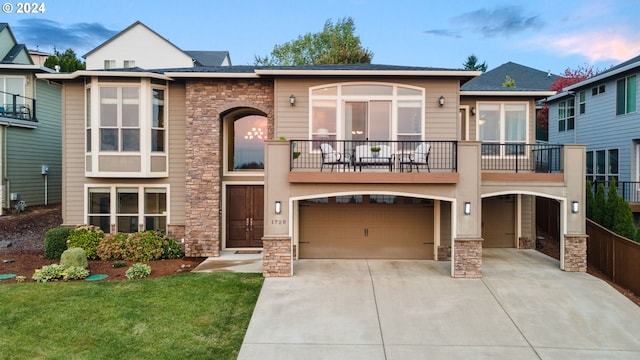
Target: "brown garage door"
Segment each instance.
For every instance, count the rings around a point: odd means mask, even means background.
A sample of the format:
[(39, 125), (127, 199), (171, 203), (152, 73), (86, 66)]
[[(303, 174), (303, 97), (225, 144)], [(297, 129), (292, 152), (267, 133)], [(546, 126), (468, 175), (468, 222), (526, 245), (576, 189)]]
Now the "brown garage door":
[(483, 247), (488, 248), (512, 248), (516, 246), (515, 231), (515, 195), (508, 195), (482, 199), (482, 227)]
[(431, 201), (390, 196), (386, 196), (381, 204), (380, 197), (360, 196), (354, 202), (342, 203), (331, 197), (324, 203), (300, 202), (300, 249), (299, 258), (361, 258), (384, 259), (433, 259), (433, 206)]

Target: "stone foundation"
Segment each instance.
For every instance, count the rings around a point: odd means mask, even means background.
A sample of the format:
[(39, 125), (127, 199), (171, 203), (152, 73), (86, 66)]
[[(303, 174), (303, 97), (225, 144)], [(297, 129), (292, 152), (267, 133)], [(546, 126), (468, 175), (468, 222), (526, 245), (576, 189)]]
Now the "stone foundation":
[(288, 277), (292, 276), (292, 246), (290, 237), (263, 238), (263, 277)]
[(571, 272), (586, 272), (587, 268), (587, 241), (588, 235), (564, 235), (564, 271)]
[(436, 260), (439, 261), (450, 261), (451, 259), (451, 246), (446, 245), (448, 246), (438, 246), (437, 251), (437, 256)]
[(454, 239), (454, 251), (453, 278), (482, 278), (482, 247), (483, 239)]
[(534, 238), (526, 237), (520, 237), (519, 239), (519, 243), (518, 248), (521, 249), (535, 249), (535, 240)]

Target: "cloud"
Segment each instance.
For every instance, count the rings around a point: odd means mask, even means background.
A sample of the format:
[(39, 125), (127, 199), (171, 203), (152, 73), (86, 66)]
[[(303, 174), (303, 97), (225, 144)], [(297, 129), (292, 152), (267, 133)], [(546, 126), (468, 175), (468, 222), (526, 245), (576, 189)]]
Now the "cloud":
[(577, 34), (552, 34), (545, 38), (538, 37), (527, 42), (528, 43), (546, 51), (565, 56), (577, 55), (587, 58), (590, 63), (612, 60), (622, 62), (639, 55), (640, 53), (640, 41), (631, 29), (620, 28), (619, 29), (595, 30), (588, 32), (581, 32)]
[(41, 19), (24, 19), (19, 21), (16, 25), (12, 25), (12, 29), (18, 42), (26, 44), (28, 48), (33, 49), (38, 48), (43, 49), (63, 51), (71, 47), (79, 56), (96, 47), (117, 33), (117, 31), (111, 30), (98, 23), (78, 23), (66, 25), (51, 20)]
[[(478, 33), (486, 37), (491, 37), (499, 35), (507, 35), (532, 29), (539, 29), (544, 27), (544, 23), (540, 20), (538, 16), (530, 16), (524, 15), (521, 7), (517, 6), (505, 6), (492, 9), (483, 8), (454, 17), (450, 21), (465, 32), (474, 33)], [(451, 29), (433, 29), (425, 31), (426, 34), (459, 38), (462, 37), (459, 32)]]

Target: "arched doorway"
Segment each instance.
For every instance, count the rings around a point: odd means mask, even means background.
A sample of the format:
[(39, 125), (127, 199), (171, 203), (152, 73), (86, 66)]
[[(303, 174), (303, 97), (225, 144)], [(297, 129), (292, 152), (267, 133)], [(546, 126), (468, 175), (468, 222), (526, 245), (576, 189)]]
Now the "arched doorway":
[(243, 108), (228, 112), (223, 118), (224, 144), (223, 148), (224, 156), (224, 171), (223, 180), (225, 205), (223, 216), (225, 225), (224, 232), (224, 248), (261, 248), (264, 226), (264, 158), (265, 152), (264, 141), (267, 137), (268, 131), (267, 127), (268, 119), (263, 113), (255, 109)]

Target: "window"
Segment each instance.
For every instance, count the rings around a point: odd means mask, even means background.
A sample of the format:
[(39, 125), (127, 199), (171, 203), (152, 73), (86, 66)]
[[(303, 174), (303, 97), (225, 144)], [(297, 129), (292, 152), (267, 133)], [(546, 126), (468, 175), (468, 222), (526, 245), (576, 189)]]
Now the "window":
[(580, 114), (584, 114), (586, 111), (586, 96), (585, 91), (581, 91), (579, 94), (579, 112)]
[(86, 91), (86, 105), (85, 109), (86, 113), (85, 115), (86, 119), (86, 152), (90, 152), (92, 151), (91, 144), (91, 90), (89, 87)]
[(623, 114), (632, 113), (636, 111), (636, 76), (634, 75), (617, 81), (616, 106), (616, 114), (619, 115)]
[(318, 140), (420, 140), (423, 136), (424, 110), (424, 89), (391, 84), (342, 84), (336, 85), (323, 86), (311, 89), (311, 117), (310, 131), (311, 139)]
[(166, 230), (167, 222), (167, 187), (159, 187), (121, 186), (119, 187), (89, 187), (87, 194), (88, 203), (87, 220), (88, 224), (97, 226), (107, 233), (111, 232), (111, 224), (115, 224), (115, 231), (126, 233), (137, 232), (141, 230)]
[(133, 152), (140, 152), (139, 91), (139, 87), (100, 87), (100, 151)]
[(573, 130), (575, 126), (575, 119), (574, 98), (569, 100), (559, 102), (558, 113), (558, 131), (560, 132), (568, 130)]
[(116, 68), (116, 61), (114, 60), (104, 60), (104, 69), (111, 69)]
[(135, 67), (135, 60), (124, 60), (124, 68), (131, 68)]
[(152, 119), (151, 136), (151, 152), (165, 152), (165, 105), (164, 90), (153, 89)]
[[(26, 78), (23, 76), (0, 76), (0, 99), (0, 106), (4, 107), (5, 112), (9, 112), (13, 111), (13, 103), (15, 99), (16, 107), (24, 104), (25, 86)], [(14, 95), (18, 95), (14, 99)]]
[(605, 150), (586, 151), (586, 170), (587, 180), (594, 182), (605, 182), (614, 179), (617, 181), (619, 177), (619, 149), (609, 149)]
[(605, 85), (604, 84), (597, 86), (593, 88), (592, 89), (592, 96), (597, 96), (595, 95), (601, 94), (605, 92)]
[[(528, 113), (526, 104), (479, 103), (478, 107), (479, 121), (479, 139), (484, 143), (490, 143), (525, 144), (528, 138)], [(496, 146), (483, 146), (483, 155), (489, 155), (500, 156), (520, 154), (525, 148), (514, 146), (506, 147)]]
[(264, 142), (266, 138), (267, 118), (260, 115), (250, 115), (239, 118), (233, 121), (233, 134), (232, 143), (230, 148), (231, 152), (229, 161), (233, 161), (232, 167), (233, 171), (262, 171), (264, 168), (264, 157), (265, 153)]

